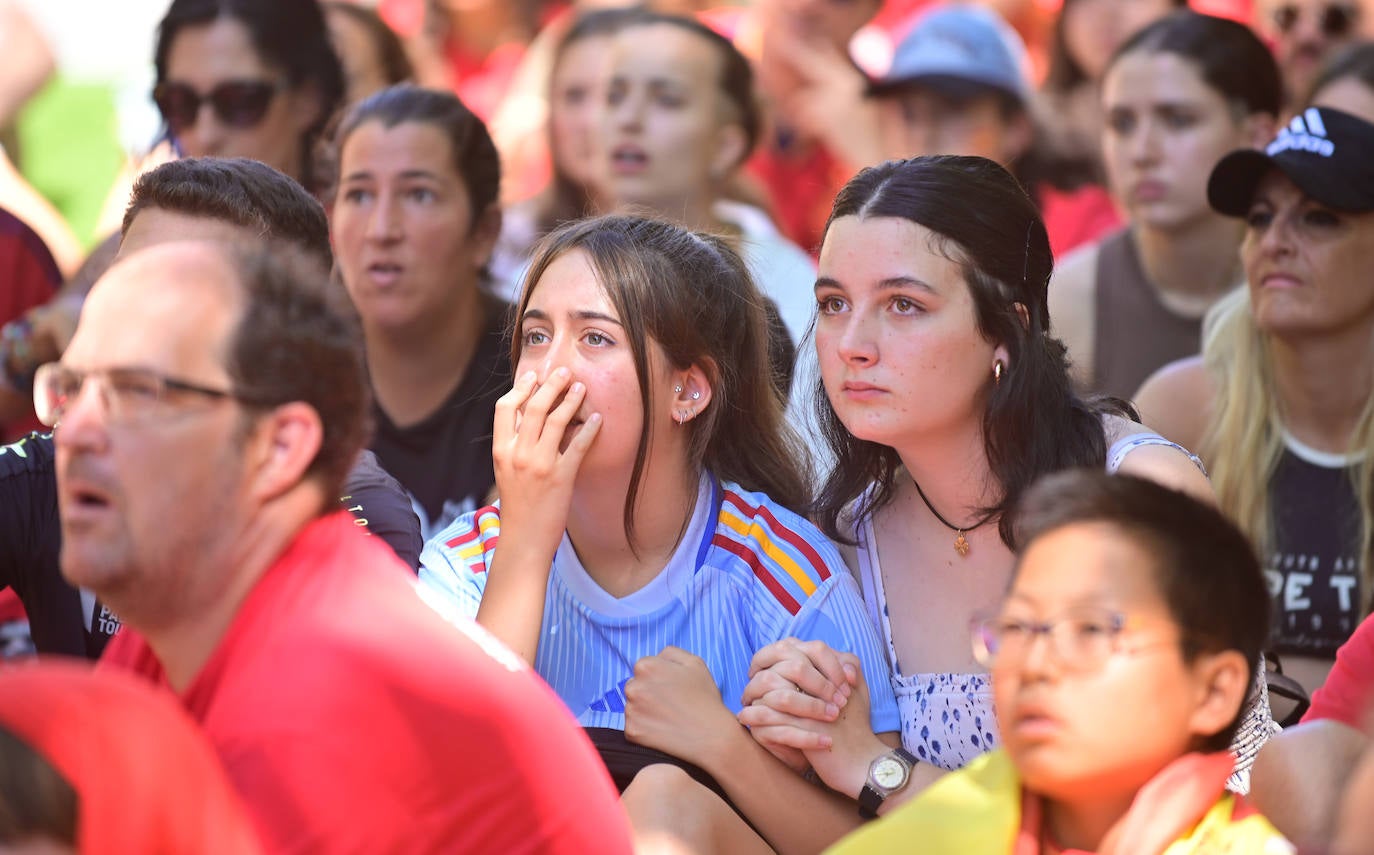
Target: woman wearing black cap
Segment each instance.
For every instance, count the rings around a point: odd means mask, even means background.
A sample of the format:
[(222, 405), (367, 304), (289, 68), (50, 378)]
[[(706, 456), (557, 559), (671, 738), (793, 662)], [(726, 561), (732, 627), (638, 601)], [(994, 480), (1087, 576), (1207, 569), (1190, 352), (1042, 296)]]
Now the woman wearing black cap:
[(1220, 162), (1209, 179), (1209, 201), (1218, 212), (1247, 219), (1241, 253), (1248, 284), (1219, 303), (1206, 319), (1202, 355), (1167, 366), (1144, 385), (1136, 399), (1147, 422), (1174, 440), (1202, 450), (1222, 507), (1250, 534), (1266, 559), (1277, 612), (1274, 642), (1287, 671), (1310, 691), (1323, 684), (1337, 650), (1368, 610), (1371, 562), (1371, 508), (1374, 498), (1369, 461), (1374, 458), (1374, 283), (1368, 261), (1374, 254), (1374, 125), (1331, 108), (1310, 108), (1297, 115), (1266, 150), (1233, 152)]

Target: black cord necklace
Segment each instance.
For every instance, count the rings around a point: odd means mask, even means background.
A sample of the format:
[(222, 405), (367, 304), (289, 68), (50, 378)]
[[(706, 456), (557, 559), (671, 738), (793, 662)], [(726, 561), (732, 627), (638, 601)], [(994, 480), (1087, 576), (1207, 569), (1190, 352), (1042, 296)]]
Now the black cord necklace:
[(956, 552), (961, 556), (967, 556), (971, 546), (965, 537), (965, 532), (972, 531), (985, 524), (992, 517), (986, 516), (973, 525), (963, 528), (953, 525), (940, 514), (931, 504), (923, 492), (919, 484), (913, 477), (912, 481), (922, 501), (935, 518), (947, 528), (956, 532), (956, 537), (953, 545)]

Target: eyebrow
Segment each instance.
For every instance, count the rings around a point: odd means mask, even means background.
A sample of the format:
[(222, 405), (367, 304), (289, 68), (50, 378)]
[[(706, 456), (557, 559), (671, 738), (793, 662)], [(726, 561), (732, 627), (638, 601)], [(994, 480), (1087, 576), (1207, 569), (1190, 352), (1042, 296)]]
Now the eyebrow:
[[(436, 181), (441, 180), (439, 176), (431, 171), (420, 169), (408, 169), (399, 173), (397, 178), (408, 180), (423, 179)], [(370, 180), (376, 177), (370, 170), (360, 170), (349, 174), (343, 178), (344, 182), (359, 180)]]
[[(900, 290), (912, 288), (925, 291), (938, 296), (939, 292), (925, 281), (911, 277), (898, 276), (886, 278), (877, 282), (877, 290)], [(834, 288), (840, 290), (846, 290), (838, 281), (828, 277), (819, 277), (815, 282), (814, 290), (825, 288)]]
[[(603, 321), (623, 328), (623, 324), (615, 317), (599, 312), (587, 310), (581, 310), (570, 313), (573, 320), (585, 321)], [(549, 321), (550, 317), (547, 313), (539, 309), (527, 309), (521, 319), (522, 323), (531, 320)]]

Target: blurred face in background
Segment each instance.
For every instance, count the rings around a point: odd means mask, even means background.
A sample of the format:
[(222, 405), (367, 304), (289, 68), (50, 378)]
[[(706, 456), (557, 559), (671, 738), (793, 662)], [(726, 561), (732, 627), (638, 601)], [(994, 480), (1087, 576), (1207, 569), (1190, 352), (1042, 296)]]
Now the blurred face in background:
[(583, 188), (591, 185), (596, 175), (600, 156), (598, 126), (605, 103), (606, 82), (610, 72), (610, 52), (613, 40), (611, 33), (586, 37), (565, 46), (558, 60), (550, 83), (549, 118), (550, 150), (555, 170)]
[(394, 83), (388, 78), (380, 47), (367, 28), (348, 13), (331, 4), (324, 4), (325, 19), (330, 33), (330, 37), (343, 67), (345, 82), (345, 97), (350, 104)]
[(1374, 92), (1367, 83), (1354, 75), (1331, 80), (1315, 92), (1311, 100), (1313, 106), (1331, 107), (1358, 117), (1368, 122), (1374, 123)]
[(1369, 38), (1374, 32), (1374, 22), (1368, 0), (1260, 0), (1256, 3), (1257, 29), (1272, 45), (1290, 97), (1299, 97), (1307, 92), (1315, 75), (1324, 61), (1338, 48), (1361, 38)]
[(1009, 108), (1004, 97), (989, 89), (970, 84), (966, 91), (958, 92), (914, 82), (876, 97), (885, 152), (894, 157), (942, 154), (983, 156), (1007, 167), (1023, 154), (1031, 143), (1032, 127), (1024, 110)]
[(1237, 116), (1237, 109), (1203, 79), (1195, 63), (1177, 54), (1134, 51), (1118, 58), (1103, 82), (1103, 154), (1110, 187), (1116, 200), (1134, 222), (1165, 229), (1183, 228), (1203, 217), (1215, 216), (1208, 205), (1205, 191), (1210, 172), (1219, 159), (1236, 148), (1257, 146), (1271, 134), (1271, 121), (1259, 113), (1251, 117)]
[(623, 29), (614, 38), (605, 109), (600, 126), (602, 169), (601, 183), (606, 196), (615, 204), (641, 206), (669, 217), (682, 218), (684, 210), (712, 202), (718, 189), (744, 158), (746, 143), (743, 129), (733, 120), (731, 104), (720, 89), (721, 60), (712, 44), (700, 35), (674, 25), (658, 24)]
[(292, 87), (282, 69), (268, 64), (257, 53), (246, 25), (230, 17), (220, 17), (207, 24), (186, 26), (175, 35), (167, 55), (166, 80), (160, 81), (154, 98), (186, 156), (244, 157), (258, 160), (301, 180), (303, 133), (315, 123), (321, 109), (318, 96), (310, 87)]
[(1088, 78), (1094, 81), (1100, 80), (1117, 49), (1136, 32), (1173, 11), (1177, 7), (1169, 0), (1073, 0), (1065, 3), (1062, 11), (1065, 45), (1069, 53)]

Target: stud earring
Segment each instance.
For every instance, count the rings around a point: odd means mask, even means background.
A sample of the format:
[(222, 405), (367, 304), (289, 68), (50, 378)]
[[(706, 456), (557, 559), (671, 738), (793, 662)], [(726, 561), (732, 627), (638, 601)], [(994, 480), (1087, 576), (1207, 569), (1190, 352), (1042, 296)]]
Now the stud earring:
[(675, 385), (673, 390), (675, 394), (681, 394), (684, 388), (680, 385)]
[(701, 391), (693, 391), (690, 397), (694, 400), (699, 400), (701, 397)]
[(993, 373), (995, 385), (1000, 385), (1000, 381), (1004, 370), (1004, 363), (1002, 359), (997, 359), (994, 364), (993, 369)]

